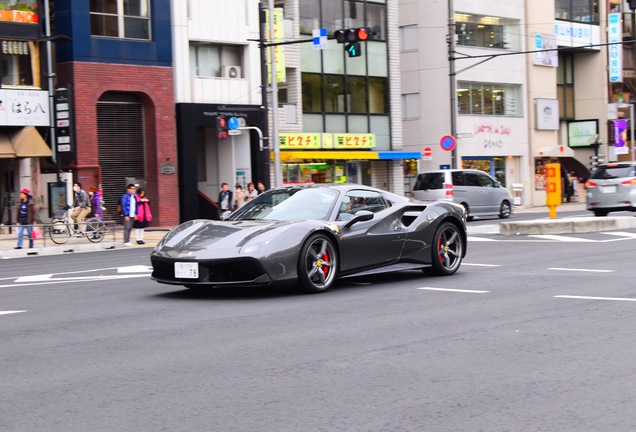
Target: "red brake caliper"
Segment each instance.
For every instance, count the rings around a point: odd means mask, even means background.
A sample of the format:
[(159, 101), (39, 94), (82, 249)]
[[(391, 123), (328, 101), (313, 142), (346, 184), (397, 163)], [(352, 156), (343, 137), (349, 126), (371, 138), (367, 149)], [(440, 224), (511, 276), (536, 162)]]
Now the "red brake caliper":
[[(325, 252), (322, 257), (322, 261), (326, 263), (329, 262), (329, 257), (327, 253)], [(325, 275), (325, 277), (327, 276), (329, 269), (329, 267), (323, 264), (322, 269)]]
[(438, 257), (441, 263), (443, 260), (443, 255), (439, 253), (441, 251), (442, 243), (442, 237), (440, 234), (440, 237), (438, 239), (438, 243), (437, 247), (438, 253)]

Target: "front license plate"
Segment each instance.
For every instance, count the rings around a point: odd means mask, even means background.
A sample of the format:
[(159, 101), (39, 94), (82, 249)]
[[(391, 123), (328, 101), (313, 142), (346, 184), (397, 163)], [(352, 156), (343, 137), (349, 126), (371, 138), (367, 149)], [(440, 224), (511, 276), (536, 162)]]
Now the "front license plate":
[(601, 186), (600, 189), (602, 193), (616, 193), (617, 189), (618, 188), (614, 185), (610, 186)]
[(175, 278), (190, 279), (198, 279), (199, 275), (199, 268), (198, 263), (176, 262), (174, 266)]

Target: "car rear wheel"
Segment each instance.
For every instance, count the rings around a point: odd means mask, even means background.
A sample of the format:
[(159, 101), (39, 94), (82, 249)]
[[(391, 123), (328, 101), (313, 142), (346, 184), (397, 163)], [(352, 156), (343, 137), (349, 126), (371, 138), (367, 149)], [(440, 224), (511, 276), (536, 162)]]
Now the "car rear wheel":
[(457, 226), (449, 222), (445, 222), (440, 225), (436, 231), (431, 249), (432, 255), (431, 267), (423, 269), (424, 272), (431, 275), (441, 276), (452, 275), (457, 271), (461, 264), (464, 247), (463, 238)]
[(511, 213), (511, 207), (509, 202), (508, 201), (504, 201), (501, 205), (500, 209), (499, 218), (500, 218), (504, 219), (509, 217)]
[(336, 250), (331, 239), (325, 235), (318, 233), (310, 237), (303, 245), (300, 252), (298, 266), (298, 275), (299, 285), (304, 291), (314, 293), (326, 291), (332, 286), (337, 274), (337, 263), (338, 263)]
[(603, 217), (607, 216), (608, 212), (609, 211), (601, 210), (593, 210), (594, 215), (597, 217)]

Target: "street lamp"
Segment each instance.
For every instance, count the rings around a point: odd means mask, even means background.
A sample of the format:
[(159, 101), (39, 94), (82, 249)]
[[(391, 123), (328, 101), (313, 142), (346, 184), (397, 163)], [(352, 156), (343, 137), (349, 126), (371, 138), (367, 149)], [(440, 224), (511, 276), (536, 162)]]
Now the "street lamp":
[(634, 105), (633, 103), (629, 104), (622, 103), (618, 104), (618, 108), (629, 108), (630, 112), (630, 134), (631, 156), (631, 160), (634, 161), (636, 160), (635, 157), (634, 134)]

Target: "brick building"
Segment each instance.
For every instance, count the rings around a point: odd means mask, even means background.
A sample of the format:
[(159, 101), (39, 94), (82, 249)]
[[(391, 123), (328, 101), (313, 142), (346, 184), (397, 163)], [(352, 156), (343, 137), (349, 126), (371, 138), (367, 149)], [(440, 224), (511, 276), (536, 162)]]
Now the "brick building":
[(57, 87), (69, 89), (72, 118), (70, 151), (58, 151), (63, 171), (72, 170), (75, 182), (79, 180), (86, 189), (91, 186), (101, 187), (104, 193), (107, 218), (115, 218), (117, 203), (128, 183), (134, 183), (147, 189), (156, 226), (171, 226), (179, 222), (178, 169), (174, 108), (172, 54), (170, 32), (170, 0), (141, 0), (130, 3), (87, 2), (83, 0), (57, 0), (53, 12), (56, 34), (69, 36), (70, 40), (57, 43)]

